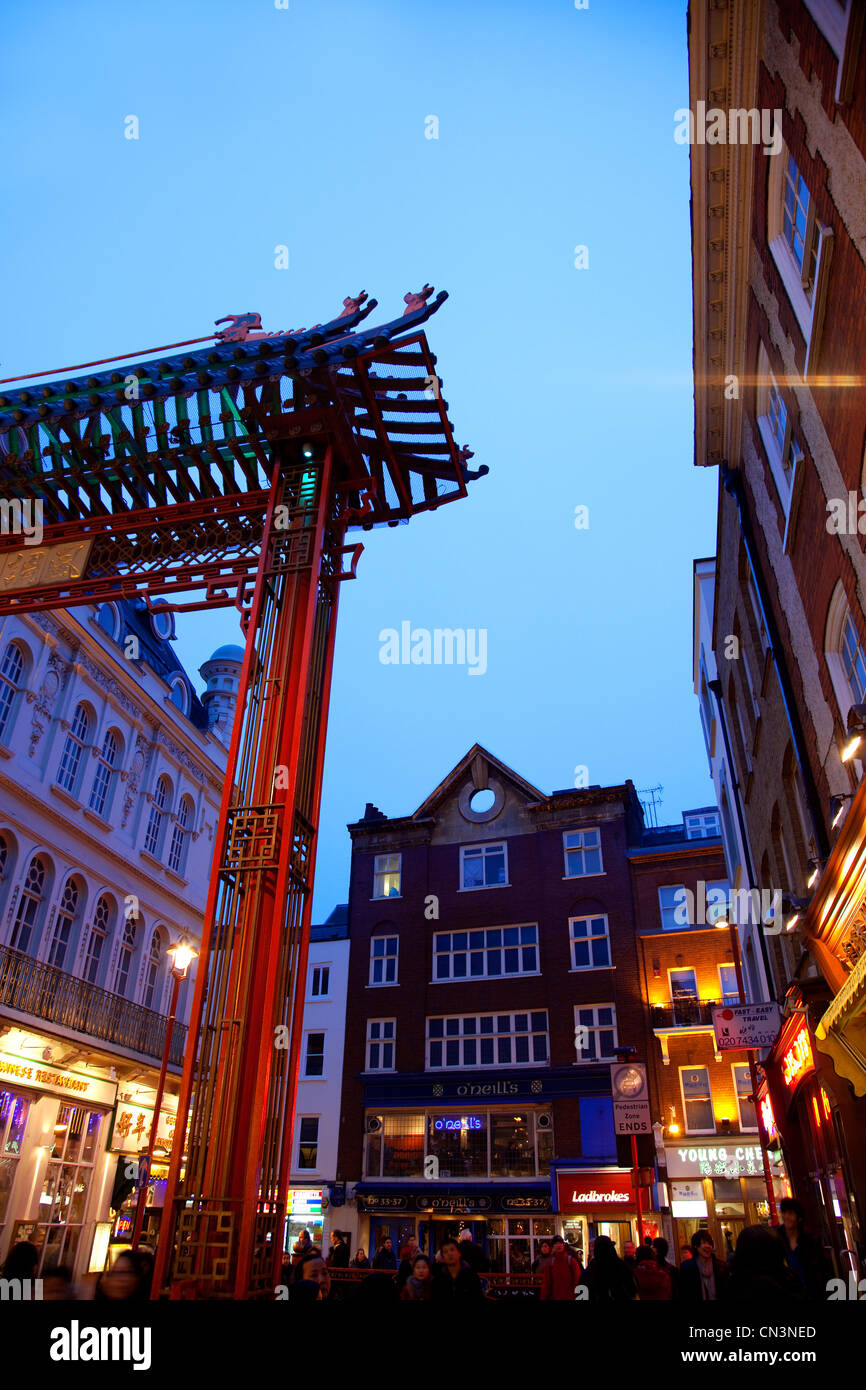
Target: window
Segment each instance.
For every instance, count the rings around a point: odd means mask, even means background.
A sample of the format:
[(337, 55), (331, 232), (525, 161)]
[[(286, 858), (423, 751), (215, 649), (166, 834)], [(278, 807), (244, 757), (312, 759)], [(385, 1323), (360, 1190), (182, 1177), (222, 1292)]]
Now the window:
[(186, 682), (179, 677), (172, 680), (170, 688), (169, 700), (184, 715), (188, 715), (190, 701), (188, 688)]
[(315, 1170), (317, 1166), (317, 1158), (319, 1127), (319, 1116), (301, 1116), (299, 1120), (299, 1132), (297, 1170)]
[(762, 344), (759, 350), (757, 374), (758, 378), (756, 407), (757, 411), (757, 422), (770, 468), (784, 513), (788, 513), (792, 499), (795, 467), (803, 453), (793, 435), (787, 407), (769, 363), (769, 358)]
[(854, 698), (853, 703), (863, 703), (866, 698), (866, 659), (859, 635), (849, 611), (843, 627), (841, 650), (842, 664)]
[(97, 901), (83, 968), (83, 977), (88, 983), (97, 984), (105, 943), (113, 928), (115, 912), (112, 900), (103, 894)]
[(401, 853), (379, 855), (375, 856), (374, 865), (374, 898), (401, 897)]
[(89, 805), (96, 814), (103, 815), (110, 809), (115, 770), (118, 759), (118, 739), (113, 731), (107, 731), (97, 761), (97, 768), (94, 776)]
[(4, 1225), (8, 1214), (8, 1207), (25, 1133), (30, 1101), (10, 1091), (0, 1090), (0, 1237), (4, 1232)]
[(399, 937), (394, 935), (372, 937), (370, 944), (370, 973), (369, 982), (370, 986), (397, 984), (397, 974)]
[(193, 804), (191, 798), (185, 795), (181, 798), (176, 818), (172, 828), (172, 833), (168, 859), (168, 867), (177, 874), (183, 874), (185, 867), (188, 848), (189, 831), (192, 823), (193, 813)]
[(563, 838), (565, 865), (565, 877), (573, 877), (593, 875), (603, 873), (600, 837), (600, 831), (596, 828), (581, 831), (565, 832)]
[(768, 244), (806, 343), (805, 376), (813, 370), (817, 359), (826, 304), (826, 295), (833, 241), (832, 229), (820, 222), (816, 215), (815, 201), (803, 174), (789, 150), (783, 149), (779, 155), (769, 160), (768, 197)]
[(317, 965), (312, 968), (311, 975), (310, 997), (317, 999), (326, 999), (329, 995), (329, 985), (330, 967), (326, 965)]
[(46, 887), (47, 868), (46, 861), (35, 855), (29, 866), (17, 904), (10, 942), (11, 948), (26, 953), (30, 950), (31, 941), (44, 899)]
[(538, 929), (536, 924), (517, 927), (491, 928), (457, 932), (435, 934), (433, 942), (434, 980), (493, 978), (515, 975), (538, 973)]
[(73, 878), (69, 878), (64, 886), (59, 907), (56, 913), (47, 963), (62, 970), (66, 959), (69, 945), (78, 916), (80, 894), (78, 886)]
[(90, 732), (91, 721), (85, 706), (80, 702), (75, 709), (72, 722), (66, 737), (57, 777), (57, 784), (72, 795), (76, 792), (85, 744)]
[(702, 812), (688, 812), (684, 817), (686, 833), (686, 838), (690, 840), (695, 839), (716, 837), (720, 835), (719, 816), (717, 810)]
[(687, 921), (689, 899), (684, 885), (665, 885), (658, 889), (661, 922), (663, 930), (682, 930), (691, 924)]
[(364, 1118), (365, 1139), (364, 1176), (408, 1178), (423, 1176), (425, 1155), (434, 1155), (439, 1161), (439, 1178), (548, 1177), (553, 1151), (553, 1131), (549, 1115), (532, 1109), (516, 1110), (514, 1106), (489, 1107), (468, 1105), (459, 1108), (432, 1108), (425, 1110), (378, 1114), (367, 1111)]
[(99, 606), (97, 614), (97, 624), (112, 640), (117, 640), (119, 625), (119, 614), (114, 604), (110, 603), (105, 603)]
[(866, 656), (841, 579), (836, 584), (828, 609), (824, 643), (825, 659), (841, 715), (844, 723), (851, 705), (866, 702)]
[(145, 984), (143, 998), (144, 1007), (148, 1009), (158, 1008), (160, 1001), (157, 988), (162, 960), (162, 944), (160, 932), (156, 929), (152, 935), (145, 970)]
[(114, 992), (123, 997), (128, 997), (130, 975), (136, 947), (137, 928), (135, 920), (125, 918), (124, 922), (115, 976)]
[(615, 1061), (616, 1057), (617, 1037), (615, 1008), (612, 1003), (592, 1006), (574, 1006), (576, 1052), (579, 1062), (607, 1060)]
[(427, 1068), (431, 1070), (509, 1065), (514, 1066), (548, 1063), (548, 1020), (546, 1011), (519, 1012), (478, 1016), (440, 1016), (427, 1018)]
[(34, 1234), (34, 1241), (41, 1249), (40, 1272), (61, 1262), (73, 1268), (84, 1224), (95, 1159), (98, 1152), (102, 1115), (79, 1106), (63, 1104), (59, 1108), (58, 1121), (53, 1130), (53, 1142), (39, 1203), (40, 1221)]
[(462, 890), (486, 888), (507, 884), (507, 851), (505, 842), (500, 842), (470, 847), (460, 847), (461, 867), (460, 881)]
[(722, 1002), (727, 1005), (733, 1005), (741, 1003), (734, 963), (719, 965), (719, 976)]
[(144, 849), (152, 855), (156, 856), (161, 842), (163, 817), (170, 802), (172, 789), (170, 779), (164, 775), (158, 778), (151, 802), (150, 814), (144, 842)]
[(591, 917), (571, 918), (569, 922), (570, 930), (571, 966), (572, 970), (589, 970), (611, 966), (608, 919), (605, 914)]
[(740, 1131), (752, 1130), (756, 1131), (758, 1127), (755, 1105), (751, 1097), (753, 1093), (750, 1068), (748, 1064), (733, 1064), (732, 1069), (738, 1109)]
[(686, 968), (669, 970), (670, 994), (672, 1002), (681, 999), (698, 999), (698, 994), (696, 974), (694, 969)]
[(789, 152), (785, 166), (783, 190), (782, 233), (786, 245), (800, 269), (802, 283), (807, 295), (811, 295), (814, 283), (816, 254), (816, 242), (814, 220), (814, 206), (804, 179), (794, 159)]
[(308, 1032), (306, 1036), (304, 1071), (304, 1078), (322, 1078), (324, 1074), (325, 1032)]
[(367, 1032), (366, 1071), (393, 1071), (395, 1067), (395, 1041), (396, 1019), (369, 1019), (367, 1023)]
[(705, 894), (706, 902), (704, 920), (707, 925), (713, 925), (718, 921), (726, 918), (729, 911), (730, 885), (727, 880), (715, 880), (705, 882)]
[(715, 1133), (715, 1127), (708, 1067), (680, 1067), (680, 1082), (687, 1133)]
[(17, 644), (9, 643), (6, 648), (0, 668), (0, 738), (4, 738), (10, 727), (12, 714), (21, 688), (25, 665), (23, 652)]

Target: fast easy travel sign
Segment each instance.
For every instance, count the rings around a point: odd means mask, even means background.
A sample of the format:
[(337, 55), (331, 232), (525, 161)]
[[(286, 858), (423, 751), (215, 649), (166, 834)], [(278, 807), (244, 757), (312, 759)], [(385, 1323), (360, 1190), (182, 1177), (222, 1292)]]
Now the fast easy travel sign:
[(781, 1015), (778, 1002), (757, 1004), (712, 1007), (712, 1017), (716, 1043), (719, 1050), (748, 1049), (758, 1049), (772, 1046), (778, 1035), (781, 1024)]

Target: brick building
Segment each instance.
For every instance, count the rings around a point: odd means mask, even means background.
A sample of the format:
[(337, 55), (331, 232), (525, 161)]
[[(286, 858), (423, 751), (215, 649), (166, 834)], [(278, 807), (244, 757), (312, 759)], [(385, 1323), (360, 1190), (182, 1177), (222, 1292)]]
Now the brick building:
[[(396, 1249), (411, 1237), (428, 1249), (465, 1224), (488, 1252), (495, 1270), (527, 1272), (541, 1238), (563, 1229), (584, 1252), (595, 1233), (610, 1232), (621, 1246), (636, 1235), (636, 1205), (627, 1153), (619, 1168), (612, 1114), (610, 1066), (623, 1046), (644, 1060), (652, 1047), (641, 984), (639, 922), (659, 928), (670, 832), (648, 830), (632, 783), (544, 794), (476, 744), (412, 815), (390, 819), (372, 806), (350, 830), (353, 846), (349, 902), (350, 950), (338, 1181), (348, 1184), (343, 1224), (356, 1244), (375, 1249), (389, 1235)], [(667, 870), (667, 885), (720, 879), (724, 872), (716, 811), (698, 811), (678, 833), (676, 867)], [(662, 1213), (647, 1212), (648, 1232), (662, 1230)]]
[(731, 793), (747, 842), (729, 869), (734, 884), (785, 894), (781, 913), (763, 923), (753, 977), (785, 1005), (787, 1020), (764, 1066), (792, 1186), (842, 1269), (866, 1254), (862, 1208), (866, 1195), (866, 935), (863, 930), (866, 805), (861, 762), (841, 760), (848, 723), (863, 724), (856, 709), (866, 701), (866, 556), (863, 551), (866, 418), (864, 309), (866, 305), (866, 60), (861, 0), (771, 0), (757, 7), (749, 0), (701, 0), (689, 8), (691, 106), (772, 117), (774, 137), (691, 144), (696, 464), (720, 467), (716, 574), (699, 576), (704, 594), (711, 593), (716, 690), (708, 706), (729, 746)]

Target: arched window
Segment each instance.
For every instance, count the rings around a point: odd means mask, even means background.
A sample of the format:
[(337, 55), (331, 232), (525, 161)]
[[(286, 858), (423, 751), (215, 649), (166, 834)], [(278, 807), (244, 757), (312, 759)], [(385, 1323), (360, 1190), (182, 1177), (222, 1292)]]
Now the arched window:
[(163, 775), (158, 778), (152, 798), (149, 820), (145, 836), (144, 849), (156, 857), (162, 840), (163, 830), (163, 820), (170, 806), (172, 791), (172, 785), (170, 780), (167, 776)]
[(130, 982), (137, 941), (137, 922), (131, 918), (126, 918), (124, 922), (120, 947), (115, 975), (114, 992), (124, 997), (129, 997)]
[(182, 677), (172, 679), (169, 700), (186, 716), (189, 711), (189, 691), (186, 683)]
[(80, 703), (75, 708), (72, 722), (65, 742), (57, 778), (58, 785), (73, 795), (78, 785), (84, 749), (91, 727), (91, 719), (84, 704)]
[(30, 950), (31, 944), (38, 944), (38, 933), (34, 934), (44, 903), (48, 870), (46, 861), (38, 855), (31, 860), (16, 908), (10, 943), (12, 949), (33, 954)]
[(155, 930), (152, 934), (145, 973), (145, 978), (143, 1000), (144, 1007), (151, 1009), (160, 1004), (158, 987), (162, 957), (162, 943), (159, 930)]
[(116, 910), (114, 903), (107, 895), (102, 894), (96, 904), (83, 967), (83, 979), (92, 984), (97, 984), (106, 941), (113, 929)]
[(110, 809), (115, 780), (115, 772), (118, 761), (120, 743), (119, 734), (110, 729), (105, 735), (98, 757), (90, 798), (90, 809), (100, 815), (106, 815)]
[(48, 957), (48, 964), (63, 970), (68, 956), (71, 960), (70, 943), (72, 942), (82, 903), (82, 895), (80, 887), (74, 878), (70, 877), (64, 885), (59, 906), (55, 917)]
[(843, 721), (844, 721), (852, 704), (866, 703), (866, 655), (858, 627), (854, 620), (841, 579), (836, 586), (829, 606), (825, 632), (825, 658)]
[(119, 613), (114, 603), (104, 603), (98, 608), (97, 619), (98, 626), (110, 637), (116, 641), (119, 629)]
[(11, 729), (13, 712), (17, 702), (17, 698), (22, 687), (25, 667), (25, 658), (22, 649), (15, 643), (8, 643), (0, 667), (0, 738), (4, 738)]
[(180, 874), (184, 872), (188, 847), (188, 833), (192, 823), (193, 805), (191, 798), (185, 795), (181, 798), (175, 822), (173, 826), (168, 861), (169, 868), (176, 873)]

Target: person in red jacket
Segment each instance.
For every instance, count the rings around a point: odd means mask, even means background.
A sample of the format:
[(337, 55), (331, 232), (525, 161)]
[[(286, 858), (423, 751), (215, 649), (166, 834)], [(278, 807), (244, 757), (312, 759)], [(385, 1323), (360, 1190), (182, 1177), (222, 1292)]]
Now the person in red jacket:
[(652, 1301), (669, 1300), (673, 1297), (670, 1275), (659, 1263), (656, 1252), (651, 1245), (646, 1244), (636, 1251), (633, 1271), (638, 1288), (639, 1299)]
[(541, 1272), (541, 1292), (540, 1296), (542, 1300), (574, 1300), (576, 1287), (582, 1275), (580, 1263), (572, 1256), (567, 1253), (563, 1239), (557, 1235), (552, 1242), (551, 1258)]

